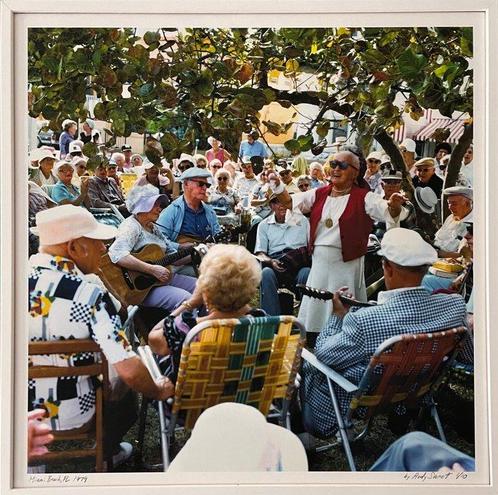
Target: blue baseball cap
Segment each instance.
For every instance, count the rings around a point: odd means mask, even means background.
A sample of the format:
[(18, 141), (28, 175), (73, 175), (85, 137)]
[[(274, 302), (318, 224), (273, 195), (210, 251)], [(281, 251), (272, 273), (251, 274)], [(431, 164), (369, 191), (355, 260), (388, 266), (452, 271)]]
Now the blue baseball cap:
[(208, 182), (212, 183), (212, 177), (211, 173), (207, 170), (199, 167), (192, 167), (184, 171), (180, 177), (180, 181), (182, 182), (186, 180), (198, 178), (204, 178), (208, 179)]

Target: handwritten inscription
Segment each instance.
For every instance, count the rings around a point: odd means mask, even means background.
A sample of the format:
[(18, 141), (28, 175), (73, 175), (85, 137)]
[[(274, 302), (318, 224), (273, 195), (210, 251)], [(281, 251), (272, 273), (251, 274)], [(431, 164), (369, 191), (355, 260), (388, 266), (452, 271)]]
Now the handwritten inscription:
[(408, 480), (413, 480), (423, 482), (427, 481), (448, 480), (454, 481), (457, 480), (462, 480), (467, 478), (467, 473), (462, 471), (458, 472), (453, 471), (451, 472), (412, 472), (403, 474), (403, 479)]
[(30, 483), (37, 484), (85, 484), (88, 480), (88, 476), (83, 474), (50, 474), (46, 475), (36, 474), (30, 474), (29, 479)]

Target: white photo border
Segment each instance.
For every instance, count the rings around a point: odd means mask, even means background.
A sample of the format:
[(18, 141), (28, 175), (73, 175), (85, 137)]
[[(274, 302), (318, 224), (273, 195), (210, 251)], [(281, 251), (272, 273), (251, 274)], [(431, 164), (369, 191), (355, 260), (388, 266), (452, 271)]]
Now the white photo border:
[[(306, 489), (318, 493), (328, 493), (332, 486), (346, 485), (351, 494), (404, 489), (409, 494), (429, 489), (452, 493), (458, 485), (459, 493), (495, 493), (496, 464), (492, 445), (498, 445), (498, 432), (491, 419), (497, 420), (497, 364), (492, 362), (493, 350), (498, 348), (492, 325), (498, 316), (492, 296), (498, 294), (496, 271), (497, 231), (493, 227), (498, 209), (498, 196), (491, 187), (498, 182), (496, 167), (490, 160), (498, 155), (497, 95), (494, 90), (498, 81), (496, 60), (498, 7), (497, 0), (442, 0), (438, 3), (428, 0), (421, 0), (415, 5), (409, 0), (378, 1), (374, 0), (350, 1), (347, 6), (337, 7), (324, 0), (316, 0), (309, 6), (295, 0), (273, 2), (270, 6), (262, 0), (222, 2), (206, 0), (200, 5), (195, 0), (171, 1), (166, 5), (157, 0), (147, 2), (108, 0), (104, 3), (92, 0), (74, 5), (53, 0), (2, 1), (1, 6), (1, 89), (2, 131), (0, 135), (0, 195), (2, 207), (0, 211), (0, 243), (1, 391), (5, 406), (0, 408), (2, 459), (0, 465), (1, 493), (50, 493), (64, 489), (66, 493), (80, 493), (83, 485), (87, 494), (101, 492), (104, 487), (110, 492), (131, 493), (139, 485), (152, 493), (181, 489), (182, 494), (207, 492), (230, 493), (235, 490), (250, 493), (265, 493), (270, 486), (273, 494)], [(27, 374), (25, 363), (27, 336), (26, 314), (27, 264), (27, 186), (24, 174), (12, 174), (14, 167), (24, 171), (27, 146), (26, 104), (27, 72), (27, 26), (93, 27), (119, 27), (124, 25), (140, 27), (166, 26), (181, 27), (209, 25), (219, 27), (275, 26), (279, 25), (291, 27), (320, 25), (353, 26), (394, 25), (474, 26), (475, 99), (474, 104), (474, 159), (477, 164), (487, 164), (476, 175), (475, 227), (480, 244), (475, 267), (476, 293), (476, 362), (480, 365), (476, 371), (475, 401), (481, 406), (476, 412), (476, 459), (478, 471), (453, 484), (424, 482), (416, 485), (403, 481), (401, 473), (349, 473), (345, 472), (279, 473), (206, 473), (189, 475), (154, 473), (90, 473), (79, 480), (70, 475), (54, 475), (51, 482), (46, 475), (30, 479), (25, 473), (27, 396), (25, 389)]]

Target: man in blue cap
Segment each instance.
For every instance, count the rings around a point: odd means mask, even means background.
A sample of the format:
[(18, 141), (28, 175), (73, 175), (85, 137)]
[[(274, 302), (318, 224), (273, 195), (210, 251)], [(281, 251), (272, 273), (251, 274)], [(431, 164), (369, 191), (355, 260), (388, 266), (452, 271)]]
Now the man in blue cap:
[[(207, 190), (211, 184), (212, 176), (208, 170), (197, 167), (193, 167), (184, 171), (180, 178), (183, 185), (183, 194), (162, 211), (157, 222), (160, 229), (171, 241), (184, 245), (189, 243), (208, 240), (220, 232), (220, 228), (215, 211), (207, 202)], [(193, 267), (186, 265), (177, 272), (187, 275), (196, 276)]]

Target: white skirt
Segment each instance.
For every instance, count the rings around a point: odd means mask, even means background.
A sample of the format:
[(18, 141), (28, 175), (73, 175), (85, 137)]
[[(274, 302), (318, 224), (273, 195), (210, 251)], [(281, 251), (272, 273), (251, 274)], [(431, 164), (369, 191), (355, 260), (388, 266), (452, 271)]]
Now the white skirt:
[[(314, 288), (334, 292), (343, 286), (347, 286), (356, 299), (363, 301), (367, 301), (364, 273), (364, 256), (347, 262), (343, 262), (341, 250), (335, 247), (321, 246), (315, 246), (312, 258), (311, 270), (307, 281), (307, 285)], [(303, 322), (308, 332), (320, 332), (325, 326), (332, 312), (332, 300), (325, 301), (304, 296), (299, 310), (298, 319)]]

